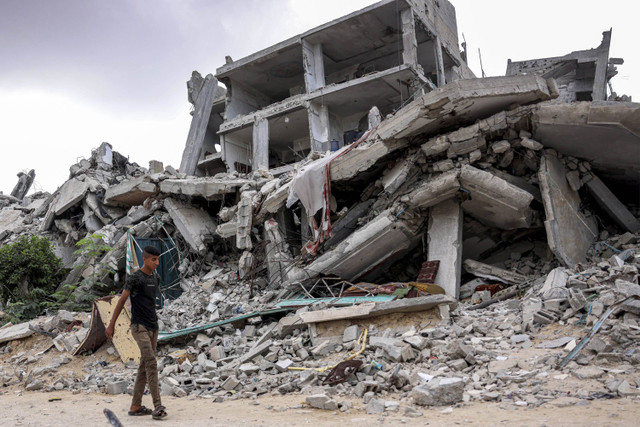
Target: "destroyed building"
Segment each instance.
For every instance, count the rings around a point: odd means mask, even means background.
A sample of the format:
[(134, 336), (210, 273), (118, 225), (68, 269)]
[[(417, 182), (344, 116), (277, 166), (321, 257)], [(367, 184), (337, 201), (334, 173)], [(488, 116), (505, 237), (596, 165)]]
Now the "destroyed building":
[[(193, 116), (179, 170), (152, 161), (148, 169), (135, 165), (105, 142), (88, 158), (71, 167), (69, 179), (55, 194), (0, 198), (0, 243), (10, 242), (20, 234), (48, 235), (67, 256), (69, 266), (87, 263), (67, 252), (87, 233), (100, 233), (113, 249), (95, 262), (112, 268), (106, 280), (116, 289), (128, 270), (135, 267), (134, 247), (145, 239), (166, 240), (169, 268), (177, 275), (162, 289), (167, 299), (161, 312), (162, 393), (182, 396), (189, 394), (223, 400), (238, 390), (247, 398), (273, 391), (308, 393), (308, 406), (337, 410), (338, 404), (323, 393), (334, 383), (339, 394), (356, 394), (374, 414), (387, 410), (381, 396), (408, 392), (416, 405), (447, 405), (464, 400), (525, 402), (519, 406), (538, 405), (564, 396), (554, 381), (571, 375), (598, 380), (601, 387), (618, 396), (640, 396), (640, 381), (588, 365), (609, 363), (635, 376), (640, 358), (639, 333), (640, 199), (640, 105), (619, 97), (607, 101), (607, 84), (621, 60), (608, 57), (611, 31), (606, 31), (601, 47), (560, 57), (508, 63), (507, 76), (474, 78), (458, 48), (455, 11), (448, 1), (392, 1), (385, 0), (239, 60), (232, 60), (204, 78), (195, 71), (187, 85)], [(109, 296), (95, 301), (92, 316), (80, 331), (65, 330), (73, 320), (66, 312), (44, 320), (38, 328), (57, 333), (55, 347), (77, 355), (99, 350), (105, 339), (99, 325), (107, 321), (115, 301)], [(330, 357), (345, 353), (354, 375), (324, 375)], [(123, 362), (135, 360), (123, 320), (114, 346)], [(107, 384), (82, 384), (90, 389), (127, 390), (126, 374), (115, 372)], [(66, 281), (91, 287), (91, 269), (72, 269)], [(0, 333), (0, 343), (33, 333), (33, 328), (17, 325)], [(512, 352), (532, 347), (551, 351), (542, 357), (519, 362)], [(558, 338), (544, 328), (550, 323), (574, 333), (594, 328), (584, 340), (569, 335)], [(61, 378), (46, 387), (55, 389), (79, 386)], [(46, 386), (25, 375), (33, 387)]]
[(586, 101), (602, 101), (607, 100), (607, 86), (609, 82), (617, 73), (616, 65), (624, 64), (623, 58), (610, 58), (609, 53), (612, 30), (603, 32), (602, 43), (596, 48), (572, 52), (560, 57), (544, 58), (521, 61), (514, 61), (508, 60), (506, 75), (514, 75), (535, 74), (547, 78), (554, 78), (558, 86), (559, 94), (559, 100), (563, 102)]
[[(323, 152), (329, 150), (334, 140), (334, 149), (352, 143), (367, 129), (369, 124), (392, 112), (417, 93), (423, 93), (458, 79), (474, 77), (459, 51), (455, 10), (448, 1), (386, 0), (330, 22), (238, 60), (228, 59), (226, 64), (218, 68), (214, 77), (192, 79), (189, 85), (206, 100), (206, 105), (195, 104), (194, 118), (180, 168), (183, 173), (201, 175), (212, 174), (220, 170), (220, 161), (225, 162), (228, 172), (276, 169), (302, 160), (310, 151)], [(221, 100), (217, 80), (226, 86), (226, 100)], [(374, 117), (368, 117), (371, 106), (378, 107)]]

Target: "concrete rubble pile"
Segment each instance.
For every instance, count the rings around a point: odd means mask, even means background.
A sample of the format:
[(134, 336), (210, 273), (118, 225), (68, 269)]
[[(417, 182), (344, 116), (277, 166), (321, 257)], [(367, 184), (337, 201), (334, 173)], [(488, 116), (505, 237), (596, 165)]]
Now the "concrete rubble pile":
[[(98, 263), (112, 267), (114, 288), (124, 275), (127, 234), (140, 238), (170, 236), (180, 251), (179, 283), (182, 293), (159, 309), (161, 390), (166, 395), (230, 399), (292, 393), (306, 395), (306, 405), (319, 409), (351, 411), (355, 395), (367, 413), (403, 412), (406, 416), (420, 416), (420, 406), (449, 406), (471, 401), (494, 401), (513, 406), (570, 405), (589, 399), (640, 396), (640, 295), (640, 206), (637, 201), (640, 178), (639, 105), (617, 96), (608, 101), (594, 88), (591, 101), (583, 100), (572, 76), (526, 63), (509, 63), (508, 76), (477, 79), (465, 75), (466, 65), (446, 72), (443, 64), (434, 75), (439, 83), (425, 86), (394, 112), (371, 104), (360, 118), (357, 138), (330, 146), (328, 138), (317, 139), (316, 119), (310, 118), (310, 149), (298, 160), (271, 168), (269, 141), (271, 115), (303, 106), (320, 121), (334, 117), (313, 103), (318, 90), (338, 91), (345, 82), (309, 84), (320, 76), (305, 68), (306, 90), (266, 107), (231, 79), (234, 69), (250, 63), (249, 59), (227, 64), (217, 72), (228, 88), (225, 92), (214, 77), (194, 73), (188, 84), (194, 114), (180, 170), (153, 161), (148, 170), (131, 163), (105, 143), (72, 169), (70, 179), (53, 195), (1, 196), (0, 242), (7, 244), (23, 234), (45, 234), (65, 251), (87, 234), (99, 233), (112, 248)], [(61, 313), (0, 330), (0, 353), (11, 356), (0, 369), (0, 383), (29, 389), (131, 392), (134, 373), (117, 361), (115, 348), (107, 345), (111, 363), (100, 349), (83, 364), (84, 378), (71, 378), (57, 373), (86, 335), (90, 323), (86, 313)], [(45, 367), (38, 366), (43, 354), (13, 353), (13, 341), (38, 332), (51, 337), (58, 357)], [(548, 59), (549, 68), (573, 66), (577, 57), (600, 64), (600, 50)], [(72, 268), (66, 283), (77, 283), (91, 273)], [(595, 73), (611, 79), (615, 67), (606, 62)], [(239, 148), (250, 133), (252, 159)], [(313, 45), (304, 44), (307, 62), (317, 59)], [(87, 262), (67, 253), (67, 267)], [(267, 50), (265, 61), (278, 55)], [(605, 32), (606, 50), (612, 32)]]

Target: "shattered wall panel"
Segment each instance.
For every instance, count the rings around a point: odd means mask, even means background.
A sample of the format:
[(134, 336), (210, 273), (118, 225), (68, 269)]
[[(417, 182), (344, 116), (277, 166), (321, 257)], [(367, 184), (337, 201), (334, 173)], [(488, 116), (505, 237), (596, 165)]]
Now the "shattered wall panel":
[(539, 176), (546, 219), (544, 223), (547, 234), (549, 247), (562, 263), (571, 267), (586, 260), (586, 252), (597, 237), (597, 226), (593, 218), (586, 218), (580, 211), (580, 198), (577, 192), (570, 188), (566, 178), (564, 168), (558, 159), (545, 153), (541, 160)]

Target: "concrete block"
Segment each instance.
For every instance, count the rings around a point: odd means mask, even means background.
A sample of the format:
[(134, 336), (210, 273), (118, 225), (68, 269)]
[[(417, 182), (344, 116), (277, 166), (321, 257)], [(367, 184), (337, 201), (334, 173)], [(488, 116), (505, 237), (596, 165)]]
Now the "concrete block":
[(287, 372), (289, 367), (293, 365), (293, 361), (290, 359), (284, 359), (277, 362), (276, 363), (276, 369), (280, 372)]
[(240, 365), (238, 368), (239, 371), (249, 376), (254, 374), (260, 371), (260, 367), (258, 365), (251, 363), (247, 363)]
[(55, 205), (54, 211), (56, 216), (60, 215), (73, 206), (80, 202), (84, 197), (89, 187), (87, 183), (76, 178), (73, 178), (64, 183), (60, 191), (59, 196)]
[(464, 389), (464, 383), (462, 378), (434, 378), (426, 384), (415, 387), (411, 392), (411, 396), (415, 404), (422, 406), (441, 406), (454, 404), (462, 400)]
[(265, 342), (251, 348), (251, 349), (238, 359), (239, 363), (241, 364), (248, 361), (252, 360), (258, 356), (264, 354), (269, 348), (269, 347), (273, 345), (273, 340), (269, 340)]
[(226, 352), (223, 346), (216, 346), (211, 348), (210, 348), (208, 352), (210, 359), (214, 361), (217, 361), (226, 357)]
[(8, 326), (5, 325), (4, 327), (0, 329), (0, 343), (2, 343), (14, 340), (25, 338), (33, 334), (35, 332), (29, 328), (29, 322), (25, 322), (16, 325)]
[(116, 395), (117, 394), (121, 394), (125, 393), (127, 389), (128, 383), (127, 381), (115, 381), (117, 382), (113, 382), (107, 383), (106, 388), (105, 390), (106, 394)]
[(135, 206), (140, 205), (149, 197), (157, 193), (157, 186), (155, 183), (149, 182), (149, 176), (142, 176), (137, 178), (127, 180), (108, 188), (105, 193), (104, 204), (114, 206), (120, 205), (123, 206)]
[(190, 206), (185, 205), (171, 198), (164, 199), (164, 205), (178, 230), (192, 249), (198, 253), (203, 254), (207, 249), (207, 242), (212, 239), (216, 226), (209, 214), (203, 210)]
[(365, 409), (367, 414), (381, 414), (385, 412), (385, 401), (381, 399), (371, 399), (367, 404)]
[(352, 325), (344, 329), (343, 336), (343, 342), (348, 342), (353, 341), (358, 339), (360, 335), (360, 329), (358, 325)]
[(226, 391), (230, 391), (236, 388), (240, 383), (235, 376), (229, 376), (221, 385), (220, 387)]
[(315, 395), (307, 396), (305, 399), (305, 403), (310, 406), (314, 408), (333, 411), (338, 409), (337, 402), (331, 399), (325, 394), (317, 394)]

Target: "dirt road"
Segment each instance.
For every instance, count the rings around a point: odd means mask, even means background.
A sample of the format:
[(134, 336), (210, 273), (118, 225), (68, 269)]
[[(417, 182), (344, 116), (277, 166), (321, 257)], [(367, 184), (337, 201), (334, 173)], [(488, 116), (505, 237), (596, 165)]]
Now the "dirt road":
[[(131, 417), (126, 414), (130, 399), (129, 395), (75, 394), (68, 392), (44, 393), (40, 392), (23, 392), (19, 396), (17, 391), (5, 390), (0, 396), (1, 426), (109, 426), (103, 411), (104, 407), (111, 409), (125, 426), (150, 426), (154, 425), (198, 427), (218, 425), (239, 426), (325, 425), (330, 426), (415, 425), (448, 426), (456, 424), (485, 426), (496, 425), (523, 426), (633, 426), (637, 426), (640, 415), (640, 405), (635, 401), (623, 399), (571, 402), (565, 407), (551, 407), (525, 408), (497, 403), (477, 403), (463, 404), (453, 408), (452, 413), (443, 413), (443, 408), (423, 409), (422, 417), (412, 418), (405, 416), (402, 407), (398, 413), (389, 413), (382, 416), (366, 414), (361, 400), (352, 400), (354, 407), (349, 413), (335, 412), (312, 409), (299, 405), (304, 399), (303, 395), (265, 396), (255, 400), (236, 400), (213, 404), (212, 399), (165, 398), (163, 403), (168, 407), (169, 417), (163, 422), (153, 420), (149, 417)], [(149, 397), (145, 396), (143, 403), (150, 405)], [(52, 397), (62, 400), (49, 402)]]

